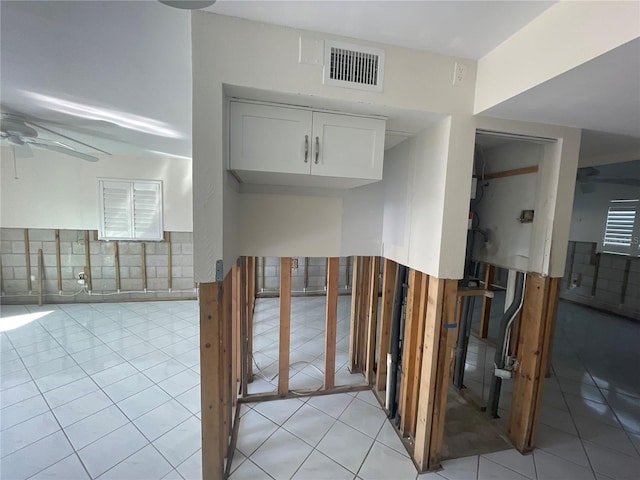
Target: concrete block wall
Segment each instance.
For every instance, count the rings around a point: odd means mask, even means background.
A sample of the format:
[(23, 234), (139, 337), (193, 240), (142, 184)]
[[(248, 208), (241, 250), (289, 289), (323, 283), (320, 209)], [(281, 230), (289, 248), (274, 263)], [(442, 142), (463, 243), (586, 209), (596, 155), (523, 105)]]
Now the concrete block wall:
[[(79, 274), (85, 273), (85, 230), (59, 230), (60, 256), (61, 292), (58, 287), (55, 229), (28, 229), (31, 270), (27, 273), (26, 250), (24, 229), (2, 228), (0, 232), (0, 258), (2, 265), (2, 304), (36, 303), (38, 298), (37, 272), (39, 248), (43, 250), (43, 289), (45, 303), (63, 303), (195, 298), (193, 266), (193, 240), (191, 232), (170, 232), (170, 242), (145, 242), (145, 263), (143, 267), (142, 242), (118, 241), (119, 270), (115, 267), (115, 242), (96, 241), (93, 230), (89, 232), (89, 255), (92, 286), (90, 295), (78, 282)], [(169, 291), (169, 245), (171, 245), (171, 291)], [(143, 268), (146, 270), (147, 288), (145, 293), (143, 282)], [(116, 288), (116, 277), (119, 273), (120, 280), (120, 293)], [(30, 293), (28, 282), (29, 275), (32, 279)]]
[[(591, 242), (569, 242), (567, 261), (564, 278), (561, 285), (560, 296), (565, 299), (635, 319), (640, 320), (640, 258), (602, 253), (596, 253), (596, 244)], [(627, 264), (629, 269), (628, 277), (625, 288), (624, 280)]]
[[(305, 262), (308, 261), (307, 267), (308, 275), (307, 292), (324, 292), (326, 277), (326, 258), (322, 257), (294, 257), (294, 263), (296, 259), (298, 263), (298, 268), (292, 269), (292, 292), (297, 293), (304, 293)], [(256, 286), (258, 293), (277, 293), (279, 289), (280, 263), (280, 257), (256, 257)], [(353, 264), (353, 257), (340, 257), (339, 280), (338, 284), (341, 291), (349, 290), (352, 282)], [(264, 261), (264, 279), (262, 273), (262, 267)], [(347, 271), (347, 263), (349, 263), (348, 272)]]

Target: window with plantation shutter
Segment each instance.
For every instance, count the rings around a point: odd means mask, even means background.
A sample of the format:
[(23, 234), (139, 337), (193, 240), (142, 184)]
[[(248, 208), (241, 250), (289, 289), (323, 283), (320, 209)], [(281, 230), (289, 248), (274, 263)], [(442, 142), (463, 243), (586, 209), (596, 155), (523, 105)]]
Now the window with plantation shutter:
[(99, 185), (100, 227), (98, 237), (102, 240), (125, 240), (158, 241), (163, 239), (162, 210), (162, 182), (158, 181), (120, 180), (100, 179)]
[(612, 200), (609, 205), (606, 222), (603, 243), (602, 252), (628, 255), (632, 254), (632, 248), (637, 239), (634, 236), (635, 226), (637, 218), (638, 200)]

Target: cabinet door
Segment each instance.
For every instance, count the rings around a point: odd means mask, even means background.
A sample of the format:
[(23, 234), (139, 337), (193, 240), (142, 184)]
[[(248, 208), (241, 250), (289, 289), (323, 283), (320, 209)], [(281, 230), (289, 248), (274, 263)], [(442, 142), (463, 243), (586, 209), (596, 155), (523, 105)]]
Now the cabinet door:
[(385, 124), (384, 120), (345, 115), (313, 112), (312, 160), (311, 171), (313, 175), (381, 180), (382, 176)]
[(230, 168), (234, 170), (302, 174), (309, 174), (311, 161), (311, 138), (307, 138), (311, 131), (312, 111), (237, 102), (231, 102), (230, 107), (231, 122), (230, 127)]

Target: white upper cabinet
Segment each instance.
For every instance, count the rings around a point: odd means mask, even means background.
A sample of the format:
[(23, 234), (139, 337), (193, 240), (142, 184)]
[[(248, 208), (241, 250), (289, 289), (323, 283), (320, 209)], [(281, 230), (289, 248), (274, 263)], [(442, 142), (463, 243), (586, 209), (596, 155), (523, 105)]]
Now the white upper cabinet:
[(280, 185), (314, 186), (334, 188), (349, 188), (382, 180), (385, 123), (384, 119), (311, 111), (313, 110), (231, 101), (230, 106), (230, 168), (243, 182)]

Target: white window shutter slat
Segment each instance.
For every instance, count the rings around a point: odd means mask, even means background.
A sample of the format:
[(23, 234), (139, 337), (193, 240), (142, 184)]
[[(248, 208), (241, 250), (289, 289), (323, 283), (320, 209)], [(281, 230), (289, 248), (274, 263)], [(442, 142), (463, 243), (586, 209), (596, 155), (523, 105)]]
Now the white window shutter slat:
[(99, 232), (99, 238), (105, 240), (133, 240), (160, 241), (163, 237), (162, 206), (162, 183), (158, 181), (133, 181), (99, 180), (100, 227)]
[(630, 255), (632, 245), (638, 205), (638, 200), (612, 200), (608, 209), (603, 242), (603, 252)]

